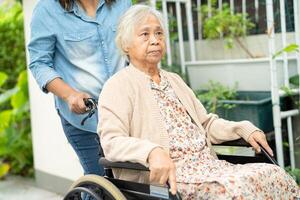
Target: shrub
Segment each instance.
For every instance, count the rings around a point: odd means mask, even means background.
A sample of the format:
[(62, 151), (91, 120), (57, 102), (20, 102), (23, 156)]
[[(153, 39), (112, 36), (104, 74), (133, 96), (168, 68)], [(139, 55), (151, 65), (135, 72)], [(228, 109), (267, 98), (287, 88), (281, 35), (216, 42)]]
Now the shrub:
[[(222, 6), (222, 10), (219, 10), (216, 5), (216, 1), (212, 1), (212, 6), (210, 9), (207, 5), (201, 6), (201, 12), (203, 15), (203, 22), (204, 20), (203, 30), (204, 36), (209, 39), (218, 39), (222, 36), (224, 38), (227, 48), (232, 48), (235, 40), (237, 43), (249, 57), (253, 58), (255, 57), (243, 43), (239, 38), (247, 36), (248, 31), (252, 29), (254, 25), (250, 20), (247, 15), (240, 13), (232, 13), (228, 4), (224, 3)], [(212, 16), (209, 16), (208, 12), (212, 14)]]
[(0, 38), (1, 42), (0, 55), (0, 178), (9, 172), (13, 174), (18, 174), (26, 176), (29, 176), (33, 174), (33, 160), (31, 138), (31, 132), (28, 95), (27, 74), (26, 67), (25, 50), (24, 37), (22, 5), (14, 2), (10, 4), (4, 3), (0, 8)]
[(210, 80), (208, 84), (205, 86), (207, 90), (200, 90), (195, 92), (197, 97), (207, 110), (212, 113), (216, 113), (217, 109), (221, 107), (228, 109), (230, 109), (234, 107), (234, 105), (227, 104), (223, 104), (219, 101), (224, 100), (232, 100), (236, 98), (237, 94), (237, 82), (234, 87), (231, 88), (223, 85), (221, 83)]

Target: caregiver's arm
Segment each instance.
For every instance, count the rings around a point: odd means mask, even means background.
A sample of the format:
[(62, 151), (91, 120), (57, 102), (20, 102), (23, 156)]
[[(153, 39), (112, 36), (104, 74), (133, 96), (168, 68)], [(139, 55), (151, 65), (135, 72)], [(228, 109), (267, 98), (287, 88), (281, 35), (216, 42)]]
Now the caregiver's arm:
[(60, 78), (56, 78), (52, 80), (46, 85), (47, 92), (48, 91), (59, 97), (65, 101), (68, 105), (70, 110), (75, 113), (77, 114), (81, 114), (86, 112), (86, 107), (83, 100), (85, 98), (90, 98), (90, 95), (86, 93), (77, 91), (71, 87)]

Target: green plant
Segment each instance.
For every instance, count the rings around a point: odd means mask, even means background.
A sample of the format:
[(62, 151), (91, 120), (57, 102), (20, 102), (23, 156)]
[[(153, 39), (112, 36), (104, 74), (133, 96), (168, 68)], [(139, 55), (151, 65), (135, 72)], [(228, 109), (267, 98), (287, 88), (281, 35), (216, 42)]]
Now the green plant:
[(289, 44), (289, 45), (278, 51), (272, 56), (272, 59), (274, 59), (283, 54), (284, 52), (287, 53), (299, 52), (299, 46), (296, 44)]
[[(223, 37), (225, 41), (225, 47), (232, 48), (234, 43), (232, 42), (236, 41), (239, 45), (246, 53), (246, 54), (252, 58), (254, 58), (254, 56), (250, 51), (243, 43), (240, 38), (246, 36), (249, 30), (251, 30), (255, 25), (250, 21), (246, 15), (239, 13), (232, 13), (228, 4), (226, 3), (222, 5), (222, 9), (217, 8), (217, 2), (214, 0), (211, 7), (205, 5), (201, 6), (201, 11), (204, 24), (203, 29), (204, 37), (211, 39), (217, 39)], [(211, 16), (208, 14), (211, 13)]]
[(4, 163), (0, 162), (0, 179), (6, 175), (9, 171), (10, 167), (7, 163)]
[(290, 77), (289, 81), (293, 86), (298, 87), (299, 87), (299, 74), (297, 75), (293, 75), (295, 76)]
[[(281, 54), (285, 52), (288, 53), (299, 52), (299, 46), (296, 44), (291, 44), (282, 49), (278, 51), (274, 54), (272, 58), (274, 59), (281, 55)], [(289, 78), (289, 82), (295, 87), (299, 87), (299, 74), (298, 74), (296, 75), (295, 75)]]
[[(272, 56), (272, 59), (276, 59), (276, 58), (284, 53), (291, 53), (295, 52), (295, 53), (299, 52), (299, 46), (296, 44), (289, 44), (289, 45), (278, 51)], [(297, 107), (299, 110), (300, 108), (300, 101), (295, 99), (295, 95), (293, 95), (291, 88), (285, 86), (281, 88), (285, 93), (288, 97), (290, 97), (295, 107)], [(299, 168), (291, 169), (290, 165), (289, 167), (286, 167), (285, 170), (293, 177), (294, 177), (298, 185), (300, 185), (300, 170)], [(298, 87), (299, 89), (299, 74), (289, 78), (289, 82), (291, 83), (292, 87)], [(300, 137), (297, 137), (295, 141), (295, 146), (299, 146), (300, 145), (299, 140), (300, 142)], [(289, 146), (288, 142), (284, 142), (284, 147), (288, 148)], [(295, 151), (295, 156), (299, 156), (300, 153), (299, 150), (297, 151)]]
[(19, 3), (11, 2), (9, 3), (5, 3), (0, 6), (0, 38), (1, 42), (0, 55), (0, 178), (9, 172), (13, 174), (18, 174), (28, 176), (33, 175), (33, 160), (32, 151), (29, 109), (27, 78), (24, 37), (22, 5)]
[(227, 104), (223, 104), (219, 101), (222, 100), (232, 100), (236, 98), (237, 94), (237, 84), (232, 88), (224, 86), (220, 83), (219, 82), (209, 81), (208, 85), (206, 85), (206, 90), (196, 91), (196, 95), (197, 97), (206, 108), (209, 112), (216, 113), (218, 107), (223, 107), (227, 109), (230, 109), (234, 107), (234, 105)]
[(282, 85), (281, 90), (283, 90), (287, 98), (288, 97), (290, 101), (291, 106), (290, 104), (290, 107), (300, 109), (300, 106), (299, 95), (295, 95), (292, 90), (291, 88), (284, 86), (283, 87)]
[[(296, 180), (296, 181), (299, 186), (300, 186), (300, 168), (291, 169), (291, 167), (289, 166), (284, 169)], [(295, 140), (295, 141), (294, 145), (296, 150), (295, 151), (295, 157), (296, 157), (300, 156), (300, 152), (299, 149), (297, 150), (300, 146), (300, 136), (298, 136)], [(289, 145), (287, 142), (284, 142), (284, 144), (286, 143), (286, 146), (288, 149)]]
[[(296, 106), (299, 110), (300, 108), (299, 94), (298, 96), (295, 96), (292, 91), (293, 88), (299, 88), (299, 74), (298, 74), (289, 78), (289, 82), (291, 83), (290, 87), (286, 87), (286, 86), (281, 87), (281, 89), (285, 92), (286, 96), (290, 97), (291, 101), (292, 99), (292, 105), (293, 103), (295, 108)], [(299, 51), (299, 46), (296, 44), (289, 44), (289, 45), (278, 51), (272, 56), (272, 59), (275, 59), (284, 53), (294, 53), (292, 52), (298, 53)]]
[(31, 175), (34, 173), (32, 168), (33, 164), (32, 147), (30, 129), (29, 103), (28, 98), (27, 73), (28, 71), (24, 70), (18, 75), (18, 80), (15, 87), (6, 91), (0, 95), (0, 105), (5, 104), (9, 102), (11, 108), (0, 111), (0, 116), (0, 161), (9, 165), (10, 171), (12, 174)]
[(15, 83), (19, 73), (26, 67), (25, 50), (24, 37), (23, 18), (22, 7), (20, 3), (3, 3), (0, 7), (0, 39), (1, 43), (0, 47), (0, 71), (3, 71), (9, 74), (8, 79), (2, 87), (7, 89), (13, 87)]

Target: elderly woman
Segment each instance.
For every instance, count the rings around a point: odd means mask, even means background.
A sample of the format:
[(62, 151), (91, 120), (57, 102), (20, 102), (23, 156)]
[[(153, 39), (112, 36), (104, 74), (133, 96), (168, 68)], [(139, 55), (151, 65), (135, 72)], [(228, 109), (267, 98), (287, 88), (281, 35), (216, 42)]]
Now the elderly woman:
[(183, 199), (292, 199), (300, 196), (300, 191), (293, 179), (277, 166), (269, 164), (258, 164), (234, 165), (222, 160), (218, 160), (210, 144), (243, 138), (259, 151), (258, 142), (272, 155), (272, 152), (262, 132), (248, 121), (235, 122), (222, 119), (213, 114), (208, 114), (191, 90), (178, 75), (159, 69), (158, 65), (165, 53), (165, 31), (160, 13), (148, 6), (136, 5), (129, 9), (121, 19), (118, 28), (116, 41), (123, 54), (129, 58), (130, 65), (113, 76), (105, 85), (99, 99), (99, 119), (98, 131), (100, 135), (105, 156), (109, 161), (127, 161), (139, 163), (149, 167), (150, 173), (125, 170), (114, 170), (115, 178), (162, 184), (169, 182), (173, 195), (177, 190), (182, 193)]

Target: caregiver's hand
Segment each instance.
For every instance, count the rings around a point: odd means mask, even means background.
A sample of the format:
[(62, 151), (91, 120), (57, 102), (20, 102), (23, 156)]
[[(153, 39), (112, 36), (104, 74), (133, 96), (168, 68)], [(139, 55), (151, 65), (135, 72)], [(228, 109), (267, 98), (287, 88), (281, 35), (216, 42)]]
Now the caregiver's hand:
[(260, 146), (259, 148), (259, 144), (272, 156), (274, 156), (272, 150), (268, 144), (268, 143), (266, 139), (266, 137), (264, 133), (260, 131), (256, 131), (252, 133), (249, 138), (248, 141), (251, 145), (256, 151), (256, 152), (260, 153), (261, 151)]
[(89, 97), (91, 96), (86, 93), (74, 91), (66, 98), (66, 102), (68, 103), (69, 109), (73, 112), (77, 114), (82, 114), (86, 112), (86, 106), (83, 100), (85, 98), (91, 98)]
[(90, 98), (90, 95), (86, 93), (77, 91), (64, 82), (61, 78), (55, 78), (46, 85), (46, 89), (62, 99), (68, 104), (69, 109), (73, 112), (77, 114), (82, 114), (86, 112), (86, 108), (85, 104), (83, 100), (85, 98)]
[(148, 158), (150, 173), (150, 182), (157, 183), (164, 185), (168, 181), (170, 185), (170, 189), (172, 194), (175, 195), (177, 190), (176, 183), (176, 170), (175, 165), (171, 159), (166, 151), (159, 147), (157, 147), (152, 150), (149, 155)]

